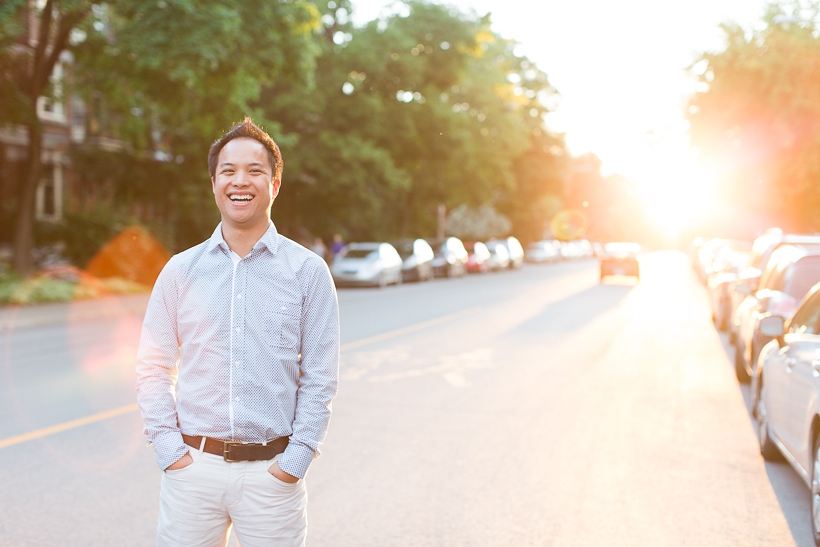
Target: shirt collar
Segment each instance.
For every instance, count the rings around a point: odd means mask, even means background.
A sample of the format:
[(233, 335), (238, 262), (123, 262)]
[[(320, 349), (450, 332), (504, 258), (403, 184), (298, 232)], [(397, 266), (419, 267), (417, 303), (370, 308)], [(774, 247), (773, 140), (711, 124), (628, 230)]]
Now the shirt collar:
[[(263, 246), (267, 248), (272, 255), (275, 255), (279, 245), (278, 232), (272, 220), (269, 220), (269, 227), (256, 244), (253, 246), (253, 251)], [(220, 222), (209, 239), (206, 246), (206, 252), (212, 252), (215, 248), (220, 247), (226, 252), (231, 251), (228, 245), (225, 241), (222, 234), (222, 222)]]

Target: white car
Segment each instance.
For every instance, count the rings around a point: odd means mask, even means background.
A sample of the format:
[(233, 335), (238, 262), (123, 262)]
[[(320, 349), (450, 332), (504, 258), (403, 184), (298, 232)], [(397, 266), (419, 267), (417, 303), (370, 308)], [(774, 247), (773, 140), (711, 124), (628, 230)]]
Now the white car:
[(553, 241), (537, 241), (539, 242), (529, 243), (525, 252), (525, 258), (527, 262), (537, 263), (550, 262), (561, 260), (560, 251)]
[(756, 391), (753, 395), (753, 413), (757, 420), (760, 451), (764, 459), (771, 460), (784, 456), (809, 488), (811, 500), (811, 521), (815, 543), (820, 546), (820, 284), (813, 287), (790, 320), (778, 315), (764, 316), (757, 328), (764, 336), (775, 338), (762, 349), (757, 369)]
[(382, 287), (391, 284), (400, 284), (402, 280), (402, 260), (398, 252), (390, 243), (353, 243), (347, 246), (335, 259), (331, 267), (331, 273), (337, 286), (350, 285), (377, 286)]

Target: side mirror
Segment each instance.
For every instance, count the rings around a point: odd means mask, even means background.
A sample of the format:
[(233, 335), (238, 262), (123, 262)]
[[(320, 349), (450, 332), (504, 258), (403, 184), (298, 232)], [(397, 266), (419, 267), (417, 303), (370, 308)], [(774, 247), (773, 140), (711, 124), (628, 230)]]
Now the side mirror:
[(758, 326), (758, 331), (765, 336), (776, 339), (781, 347), (784, 345), (783, 338), (785, 331), (785, 320), (782, 316), (776, 315), (769, 315), (762, 318)]

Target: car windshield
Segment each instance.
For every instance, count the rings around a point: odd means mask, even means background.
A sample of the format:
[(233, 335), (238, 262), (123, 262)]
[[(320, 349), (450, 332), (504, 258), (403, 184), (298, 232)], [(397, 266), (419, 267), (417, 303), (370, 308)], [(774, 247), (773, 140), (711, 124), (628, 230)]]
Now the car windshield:
[(378, 251), (374, 249), (349, 249), (342, 258), (347, 259), (360, 259), (367, 258), (371, 255), (377, 255)]

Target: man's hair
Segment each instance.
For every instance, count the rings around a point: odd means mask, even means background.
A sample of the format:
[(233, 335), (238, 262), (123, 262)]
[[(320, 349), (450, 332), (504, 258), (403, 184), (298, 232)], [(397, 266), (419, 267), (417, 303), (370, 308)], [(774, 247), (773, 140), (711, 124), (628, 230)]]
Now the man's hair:
[(281, 179), (283, 167), (283, 162), (279, 148), (270, 136), (262, 129), (254, 123), (250, 117), (246, 117), (244, 121), (234, 124), (232, 128), (219, 139), (212, 144), (209, 151), (208, 160), (208, 167), (211, 178), (215, 176), (219, 155), (223, 147), (229, 142), (234, 139), (241, 138), (249, 138), (255, 140), (263, 145), (267, 152), (269, 163), (273, 171), (273, 179)]

